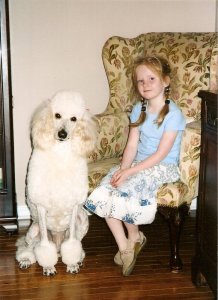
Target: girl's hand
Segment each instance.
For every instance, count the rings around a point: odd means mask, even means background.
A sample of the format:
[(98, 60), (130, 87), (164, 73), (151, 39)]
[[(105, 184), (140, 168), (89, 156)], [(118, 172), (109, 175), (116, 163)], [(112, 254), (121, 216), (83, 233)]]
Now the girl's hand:
[(125, 169), (121, 170), (121, 169), (115, 172), (111, 179), (111, 182), (110, 182), (113, 187), (117, 187), (121, 185), (130, 175), (130, 168)]

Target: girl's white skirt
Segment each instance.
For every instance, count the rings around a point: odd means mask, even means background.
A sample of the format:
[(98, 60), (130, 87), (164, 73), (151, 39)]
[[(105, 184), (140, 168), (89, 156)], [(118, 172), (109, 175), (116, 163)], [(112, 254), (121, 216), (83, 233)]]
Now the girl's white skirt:
[[(158, 188), (164, 183), (173, 182), (177, 181), (179, 178), (179, 170), (177, 165), (160, 163), (148, 169), (141, 171), (135, 175), (130, 177), (120, 186), (116, 188), (112, 187), (110, 183), (111, 178), (115, 171), (119, 169), (119, 166), (113, 167), (109, 172), (102, 180), (99, 185), (90, 195), (85, 203), (85, 207), (90, 211), (104, 218), (108, 218), (109, 217), (121, 220), (128, 223), (137, 225), (142, 224), (149, 224), (153, 222), (157, 209), (157, 205), (156, 196)], [(140, 162), (133, 162), (136, 164)]]

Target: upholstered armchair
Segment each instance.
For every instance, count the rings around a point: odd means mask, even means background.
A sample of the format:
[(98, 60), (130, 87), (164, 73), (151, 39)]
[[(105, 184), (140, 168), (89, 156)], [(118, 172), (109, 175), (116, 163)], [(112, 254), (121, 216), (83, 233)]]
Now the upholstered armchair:
[(171, 97), (176, 102), (183, 112), (187, 122), (181, 146), (180, 165), (181, 179), (174, 183), (164, 184), (157, 192), (158, 210), (168, 222), (170, 235), (170, 266), (172, 271), (176, 272), (182, 268), (182, 262), (179, 255), (179, 243), (182, 224), (185, 217), (188, 214), (191, 202), (197, 196), (198, 190), (199, 161), (200, 157), (200, 122), (201, 112), (200, 99), (198, 95), (199, 90), (217, 89), (218, 50), (216, 33), (146, 33), (131, 39), (114, 36), (108, 39), (103, 48), (102, 56), (105, 69), (108, 80), (110, 91), (109, 101), (105, 112), (96, 116), (100, 130), (96, 151), (92, 155), (89, 160), (89, 178), (90, 192), (95, 188), (111, 167), (119, 163), (127, 140), (129, 128), (129, 114), (136, 100), (131, 78), (131, 66), (134, 59), (139, 56), (145, 54), (155, 54), (164, 56), (168, 59), (172, 67), (172, 87)]

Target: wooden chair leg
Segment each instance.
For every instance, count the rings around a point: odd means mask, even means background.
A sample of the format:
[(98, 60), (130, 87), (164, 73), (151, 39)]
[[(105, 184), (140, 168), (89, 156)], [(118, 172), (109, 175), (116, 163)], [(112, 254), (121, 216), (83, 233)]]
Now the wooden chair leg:
[(170, 249), (171, 250), (170, 261), (170, 265), (171, 271), (176, 273), (183, 268), (182, 267), (182, 261), (179, 254), (179, 250), (180, 236), (183, 223), (185, 216), (188, 214), (189, 210), (189, 206), (185, 204), (184, 204), (177, 208), (171, 207), (161, 207), (163, 206), (158, 207), (158, 211), (162, 214), (167, 221), (169, 226)]

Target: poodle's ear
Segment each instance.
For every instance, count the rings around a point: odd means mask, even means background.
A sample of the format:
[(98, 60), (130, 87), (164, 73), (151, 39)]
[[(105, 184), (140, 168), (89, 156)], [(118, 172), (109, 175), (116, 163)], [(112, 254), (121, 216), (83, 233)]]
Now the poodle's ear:
[(54, 139), (53, 120), (53, 118), (51, 106), (51, 102), (50, 100), (46, 100), (38, 107), (34, 114), (32, 118), (31, 125), (31, 135), (33, 147), (36, 148), (46, 149), (50, 147), (53, 143)]
[(76, 127), (72, 134), (73, 135), (72, 137), (73, 149), (77, 151), (81, 156), (85, 156), (88, 157), (95, 148), (97, 140), (97, 136), (98, 130), (97, 122), (93, 116), (87, 111), (86, 111), (82, 119), (78, 120)]

